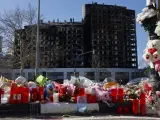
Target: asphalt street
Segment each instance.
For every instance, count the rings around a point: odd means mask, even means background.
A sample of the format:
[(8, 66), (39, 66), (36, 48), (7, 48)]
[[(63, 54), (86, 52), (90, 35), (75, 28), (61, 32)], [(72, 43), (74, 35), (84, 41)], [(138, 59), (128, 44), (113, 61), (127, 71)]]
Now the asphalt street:
[(107, 115), (103, 115), (87, 116), (82, 116), (84, 115), (78, 116), (71, 116), (67, 117), (59, 116), (53, 116), (49, 115), (51, 116), (39, 116), (35, 117), (31, 116), (15, 117), (1, 117), (0, 120), (160, 120), (160, 117), (156, 116), (154, 117), (152, 116), (153, 117), (137, 116), (121, 116)]

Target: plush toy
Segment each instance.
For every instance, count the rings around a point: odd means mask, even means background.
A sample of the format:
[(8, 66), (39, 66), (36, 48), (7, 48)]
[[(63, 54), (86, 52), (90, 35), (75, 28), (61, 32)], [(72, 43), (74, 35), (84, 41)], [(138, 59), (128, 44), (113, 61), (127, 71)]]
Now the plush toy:
[(155, 70), (156, 71), (160, 73), (160, 40), (156, 39), (154, 40), (149, 40), (147, 44), (147, 47), (144, 52), (143, 58), (146, 62), (151, 63), (152, 62), (154, 66)]
[(24, 83), (27, 81), (26, 78), (25, 78), (21, 76), (20, 75), (17, 79), (16, 77), (15, 83), (20, 86), (24, 86)]
[(151, 69), (151, 72), (150, 81), (152, 85), (153, 89), (154, 92), (158, 90), (160, 86), (160, 40), (156, 39), (154, 40), (148, 40), (147, 46), (145, 50), (144, 51), (143, 59), (147, 62), (148, 62), (149, 65)]
[(110, 93), (107, 91), (102, 90), (104, 89), (97, 88), (93, 88), (94, 91), (97, 99), (97, 101), (101, 101), (105, 103), (109, 103), (107, 102), (111, 101), (111, 99), (109, 95)]
[(44, 101), (41, 102), (44, 103), (51, 101), (50, 98), (51, 95), (53, 95), (53, 88), (54, 88), (53, 84), (49, 84), (45, 86), (44, 91)]

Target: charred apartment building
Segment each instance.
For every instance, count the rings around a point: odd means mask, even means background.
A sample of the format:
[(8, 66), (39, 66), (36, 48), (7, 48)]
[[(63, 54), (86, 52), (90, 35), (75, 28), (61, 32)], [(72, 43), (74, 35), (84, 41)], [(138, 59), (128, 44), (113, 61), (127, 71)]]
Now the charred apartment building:
[[(80, 54), (83, 53), (83, 45), (84, 47), (83, 40), (84, 40), (83, 35), (83, 26), (81, 22), (74, 22), (74, 18), (71, 18), (69, 22), (65, 21), (60, 23), (58, 19), (57, 22), (53, 21), (52, 22), (48, 21), (48, 23), (44, 23), (42, 20), (40, 23), (40, 33), (39, 60), (39, 64), (41, 68), (56, 68), (54, 67), (63, 68), (69, 68), (73, 67), (75, 62), (75, 58)], [(15, 36), (15, 51), (14, 49), (15, 62), (14, 67), (16, 68), (20, 68), (20, 63), (21, 59), (24, 65), (24, 68), (34, 68), (35, 66), (36, 38), (36, 25), (32, 25), (34, 26), (25, 26), (25, 28), (21, 30), (17, 30)], [(83, 67), (83, 56), (81, 56), (77, 59), (76, 66), (77, 67)], [(22, 45), (22, 49), (20, 49), (20, 45)], [(20, 51), (22, 51), (22, 55), (21, 57)]]
[[(85, 60), (86, 65), (90, 65), (88, 67), (95, 67), (116, 68), (137, 68), (137, 52), (136, 33), (135, 16), (135, 12), (134, 10), (130, 10), (125, 7), (118, 6), (114, 5), (107, 5), (101, 4), (94, 3), (90, 4), (87, 4), (83, 6), (82, 11), (84, 22), (84, 27), (85, 49), (86, 51), (90, 51), (91, 49), (95, 49), (95, 54), (94, 56), (86, 57)], [(92, 57), (92, 65), (88, 63), (89, 59), (91, 59)]]
[[(137, 68), (137, 50), (135, 20), (135, 10), (130, 10), (125, 7), (118, 6), (114, 5), (108, 5), (93, 3), (91, 4), (87, 4), (83, 6), (82, 10), (83, 18), (81, 22), (76, 22), (72, 18), (68, 23), (67, 21), (61, 22), (59, 20), (46, 23), (41, 22), (40, 27), (40, 68), (73, 68), (75, 63), (77, 56), (85, 52), (95, 50), (95, 55), (89, 54), (79, 56), (76, 63), (76, 67), (79, 68), (102, 67), (109, 68)], [(26, 26), (23, 30), (23, 41), (28, 41), (22, 46), (24, 47), (28, 46), (30, 52), (25, 53), (31, 57), (26, 59), (24, 66), (26, 68), (34, 68), (35, 64), (35, 59), (28, 54), (32, 53), (35, 54), (36, 32), (32, 35), (27, 35), (27, 30), (33, 28), (33, 26)], [(20, 52), (15, 52), (16, 68), (20, 68), (19, 60), (20, 62)], [(20, 51), (19, 43), (21, 42), (16, 39), (16, 47), (15, 51)]]

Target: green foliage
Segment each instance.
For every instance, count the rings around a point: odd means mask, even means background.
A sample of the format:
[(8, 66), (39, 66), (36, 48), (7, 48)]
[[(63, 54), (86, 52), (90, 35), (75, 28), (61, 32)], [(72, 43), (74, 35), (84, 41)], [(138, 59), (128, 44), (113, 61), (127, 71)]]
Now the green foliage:
[(153, 32), (153, 31), (155, 28), (155, 24), (151, 23), (153, 24), (144, 23), (140, 26), (144, 27), (144, 30), (149, 32), (149, 33)]

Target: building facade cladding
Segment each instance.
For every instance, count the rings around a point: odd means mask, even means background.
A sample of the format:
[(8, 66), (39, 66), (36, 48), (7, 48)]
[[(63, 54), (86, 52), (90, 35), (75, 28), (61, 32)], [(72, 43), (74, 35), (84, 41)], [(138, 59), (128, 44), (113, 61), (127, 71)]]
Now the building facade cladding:
[[(111, 5), (106, 5), (102, 4), (102, 5), (94, 3), (95, 4), (87, 4), (83, 7), (84, 27), (85, 45), (87, 46), (84, 46), (85, 50), (89, 51), (90, 50), (95, 49), (95, 55), (93, 55), (89, 57), (85, 57), (85, 64), (89, 67), (96, 67), (125, 68), (136, 68), (138, 67), (137, 62), (137, 45), (136, 40), (135, 19), (135, 11), (133, 10), (126, 9), (126, 7), (115, 6)], [(92, 64), (88, 63), (92, 58)]]
[[(83, 26), (81, 22), (77, 22), (71, 21), (69, 22), (57, 22), (41, 23), (40, 26), (40, 44), (39, 49), (40, 53), (39, 58), (39, 67), (42, 68), (54, 68), (56, 67), (61, 68), (65, 68), (74, 67), (75, 58), (80, 54), (83, 52)], [(36, 48), (35, 49), (36, 41), (36, 27), (34, 26), (26, 26), (23, 30), (16, 30), (15, 41), (16, 46), (14, 51), (15, 61), (15, 68), (20, 68), (20, 64), (16, 64), (21, 62), (20, 61), (20, 40), (19, 36), (21, 33), (23, 40), (23, 47), (27, 49), (23, 49), (23, 56), (29, 55), (31, 54), (35, 54)], [(35, 64), (35, 59), (32, 55), (32, 57), (26, 58), (26, 60), (24, 63), (24, 68), (34, 68)], [(83, 56), (81, 56), (77, 59), (76, 66), (77, 67), (83, 67)], [(29, 34), (28, 33), (28, 29), (33, 30), (34, 27), (35, 31), (35, 33)]]

